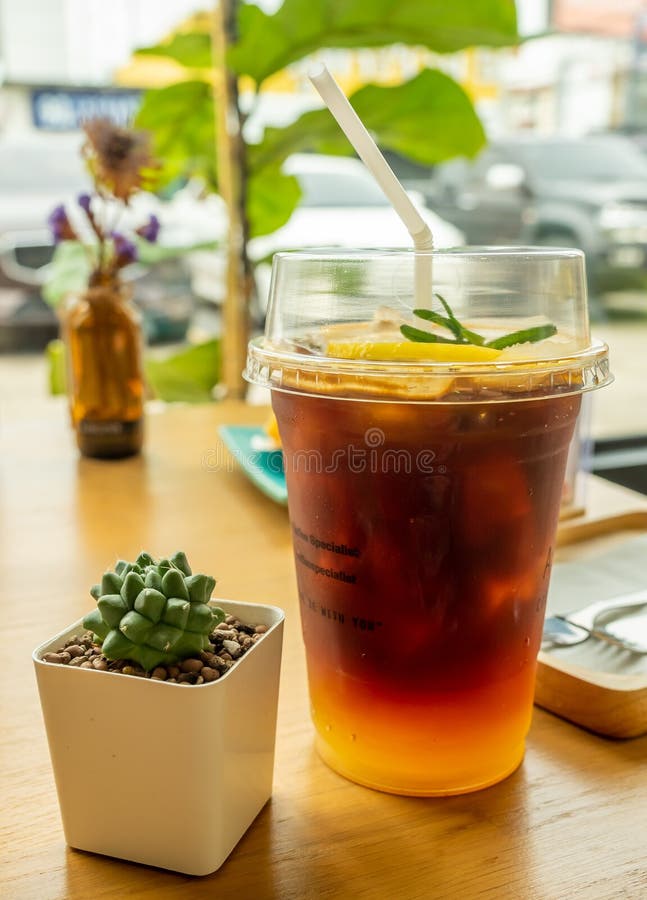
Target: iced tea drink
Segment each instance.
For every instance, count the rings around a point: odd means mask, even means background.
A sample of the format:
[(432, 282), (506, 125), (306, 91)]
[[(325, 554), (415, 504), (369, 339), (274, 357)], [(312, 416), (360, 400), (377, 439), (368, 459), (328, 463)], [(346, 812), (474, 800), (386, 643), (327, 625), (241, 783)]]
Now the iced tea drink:
[[(359, 782), (386, 790), (416, 794), (467, 791), (495, 782), (519, 766), (530, 721), (537, 653), (540, 645), (553, 542), (567, 453), (580, 403), (579, 396), (486, 405), (440, 406), (317, 398), (274, 391), (273, 404), (281, 429), (312, 710), (320, 754), (333, 768)], [(318, 447), (318, 456), (302, 453), (303, 447)]]
[[(319, 754), (334, 770), (364, 785), (404, 795), (442, 795), (471, 791), (501, 780), (520, 764), (531, 717), (535, 674), (567, 455), (589, 372), (580, 362), (555, 362), (556, 346), (575, 354), (571, 336), (492, 354), (484, 347), (437, 345), (407, 346), (396, 323), (408, 312), (392, 309), (371, 323), (323, 321), (319, 329), (278, 337), (261, 339), (250, 350), (249, 377), (269, 381), (282, 443), (313, 721)], [(486, 317), (470, 320), (470, 328), (500, 333), (502, 324)], [(598, 348), (595, 362), (597, 383), (604, 382), (605, 351)]]

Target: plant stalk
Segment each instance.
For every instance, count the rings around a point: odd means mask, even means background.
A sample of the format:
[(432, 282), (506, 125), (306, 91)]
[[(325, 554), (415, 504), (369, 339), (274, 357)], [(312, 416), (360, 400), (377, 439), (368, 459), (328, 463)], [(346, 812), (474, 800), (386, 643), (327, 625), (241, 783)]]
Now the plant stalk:
[(215, 6), (213, 14), (214, 100), (216, 119), (216, 149), (219, 191), (226, 205), (228, 215), (226, 295), (223, 309), (222, 338), (222, 381), (228, 397), (242, 398), (246, 392), (242, 374), (245, 365), (251, 300), (254, 286), (253, 275), (247, 253), (249, 228), (246, 211), (246, 158), (241, 126), (241, 111), (239, 105), (237, 76), (226, 66), (227, 47), (236, 40), (238, 0), (221, 0)]

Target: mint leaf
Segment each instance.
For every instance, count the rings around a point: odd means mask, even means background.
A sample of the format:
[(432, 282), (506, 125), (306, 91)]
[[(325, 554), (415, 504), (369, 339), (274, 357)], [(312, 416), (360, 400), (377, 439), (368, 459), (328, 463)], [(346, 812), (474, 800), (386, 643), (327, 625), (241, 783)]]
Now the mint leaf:
[(459, 341), (463, 341), (463, 330), (461, 324), (457, 319), (447, 301), (439, 294), (435, 292), (435, 295), (441, 303), (447, 314), (448, 318), (447, 317), (448, 326), (455, 335)]
[(447, 313), (450, 324), (449, 326), (459, 339), (465, 342), (478, 345), (482, 345), (485, 340), (483, 336), (471, 331), (463, 326), (456, 317), (448, 303), (438, 292), (434, 294), (439, 300)]
[(445, 328), (454, 335), (454, 339), (445, 338), (433, 333), (407, 325), (401, 325), (400, 330), (402, 335), (411, 341), (433, 343), (471, 344), (477, 346), (483, 346), (493, 349), (503, 349), (517, 344), (538, 342), (557, 333), (557, 328), (551, 323), (520, 330), (505, 335), (487, 342), (483, 336), (466, 328), (456, 317), (447, 301), (439, 293), (435, 294), (448, 316), (443, 316), (430, 309), (422, 308), (413, 309), (413, 314), (417, 317)]
[(455, 344), (459, 342), (448, 338), (444, 338), (440, 336), (405, 324), (399, 327), (403, 336), (409, 340), (415, 342), (438, 343)]
[(424, 320), (430, 321), (447, 329), (453, 333), (456, 337), (460, 338), (460, 328), (457, 334), (449, 319), (431, 310), (424, 308), (414, 309), (412, 314)]
[(453, 333), (458, 343), (469, 343), (477, 345), (483, 345), (485, 340), (483, 336), (464, 327), (455, 316), (448, 303), (439, 293), (434, 294), (439, 300), (447, 313), (447, 317), (441, 315), (431, 310), (424, 308), (413, 309), (413, 314), (418, 317), (425, 320), (430, 321), (447, 329)]
[(517, 344), (531, 342), (537, 342), (556, 334), (557, 328), (551, 323), (513, 332), (485, 343), (484, 346), (494, 349), (503, 349)]

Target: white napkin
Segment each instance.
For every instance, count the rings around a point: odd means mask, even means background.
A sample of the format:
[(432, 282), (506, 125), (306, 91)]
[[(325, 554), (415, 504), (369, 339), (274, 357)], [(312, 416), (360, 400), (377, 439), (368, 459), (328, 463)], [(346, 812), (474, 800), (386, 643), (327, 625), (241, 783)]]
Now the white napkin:
[[(546, 615), (572, 612), (598, 601), (647, 589), (647, 533), (621, 542), (605, 553), (572, 562), (556, 563), (553, 568)], [(593, 637), (582, 643), (571, 647), (545, 649), (550, 655), (577, 665), (602, 672), (632, 675), (647, 673), (647, 656), (619, 648)], [(635, 613), (623, 617), (606, 626), (608, 631), (618, 638), (629, 637), (647, 645), (647, 606)]]

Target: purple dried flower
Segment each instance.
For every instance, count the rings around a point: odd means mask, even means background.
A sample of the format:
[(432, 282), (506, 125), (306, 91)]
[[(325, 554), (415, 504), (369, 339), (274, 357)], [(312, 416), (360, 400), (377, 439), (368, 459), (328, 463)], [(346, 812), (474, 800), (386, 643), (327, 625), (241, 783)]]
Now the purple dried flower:
[(55, 243), (58, 243), (64, 240), (73, 240), (78, 238), (70, 222), (64, 205), (60, 204), (54, 209), (48, 218), (48, 224), (52, 233)]
[(127, 204), (132, 195), (139, 190), (148, 188), (155, 170), (159, 168), (159, 164), (152, 156), (152, 137), (150, 133), (120, 127), (106, 118), (95, 118), (87, 121), (83, 127), (87, 138), (83, 152), (95, 181), (116, 198)]
[(158, 218), (153, 214), (151, 214), (148, 222), (144, 225), (136, 229), (137, 234), (139, 235), (147, 241), (153, 244), (157, 239), (160, 228), (160, 223)]
[(87, 193), (82, 193), (77, 197), (79, 206), (83, 209), (86, 214), (90, 215), (91, 205), (91, 195)]
[(123, 267), (137, 260), (138, 256), (137, 248), (133, 242), (129, 240), (121, 234), (117, 232), (112, 232), (111, 236), (114, 244), (115, 264), (117, 268)]

